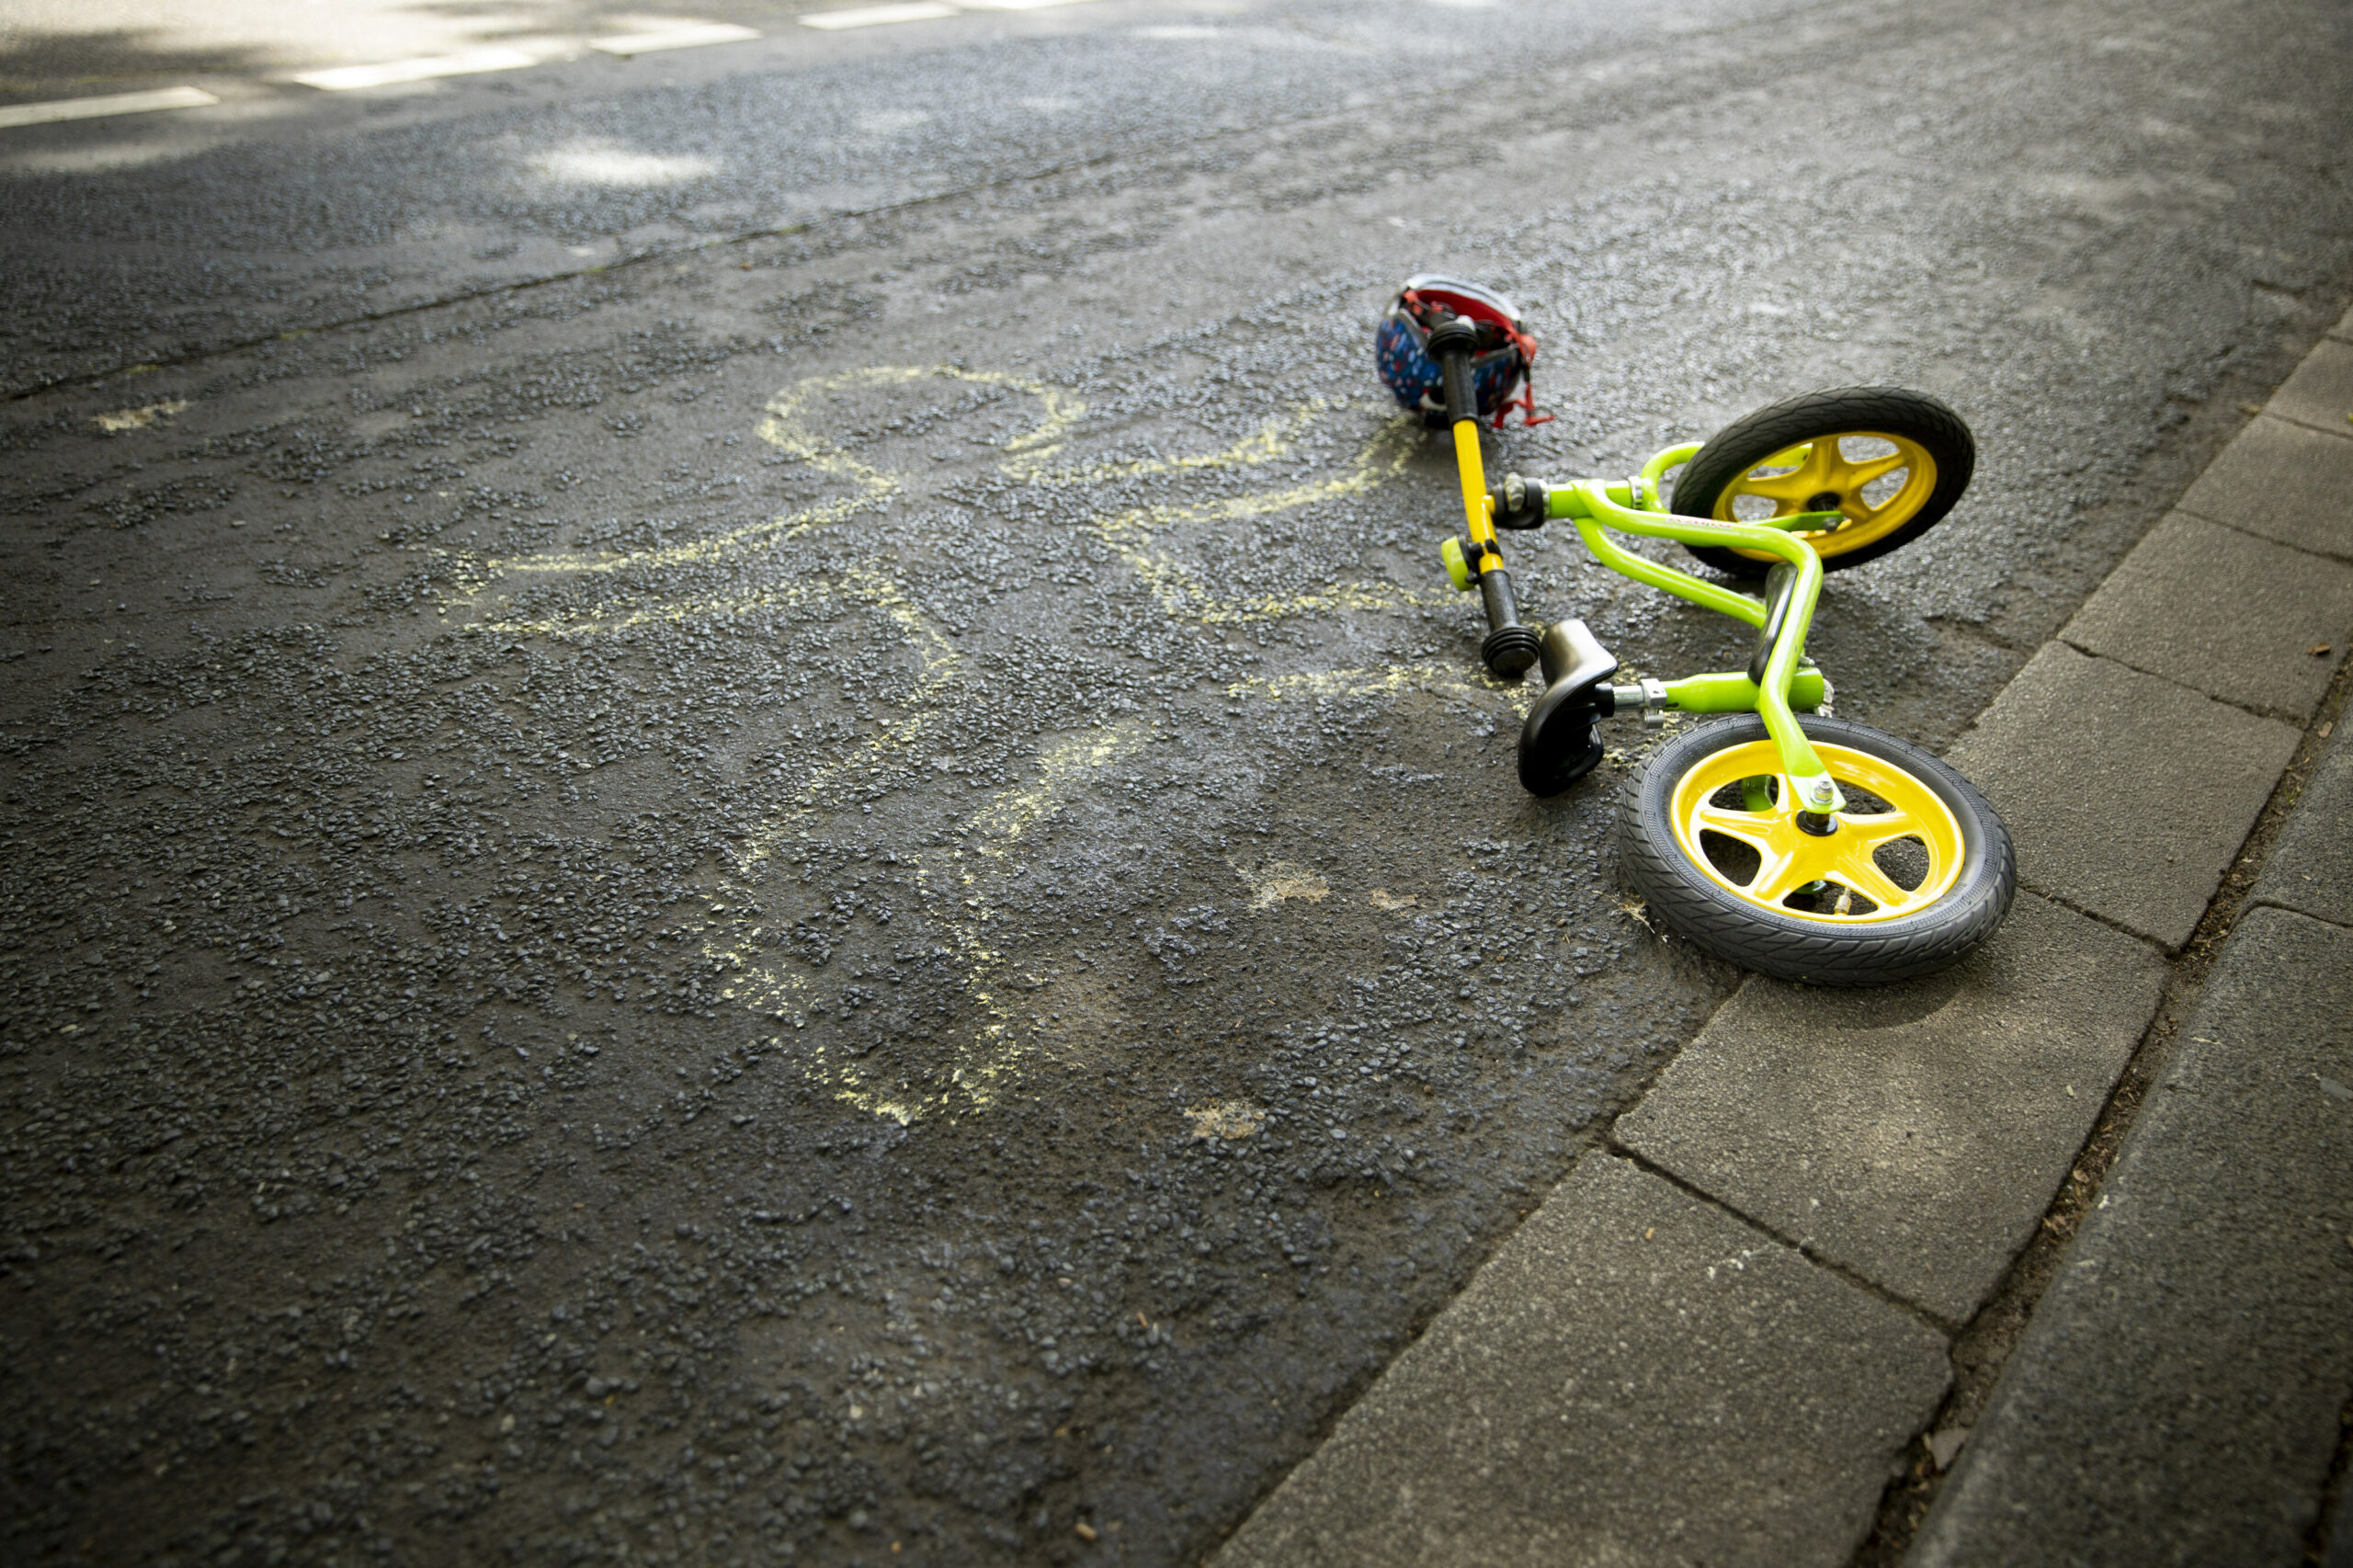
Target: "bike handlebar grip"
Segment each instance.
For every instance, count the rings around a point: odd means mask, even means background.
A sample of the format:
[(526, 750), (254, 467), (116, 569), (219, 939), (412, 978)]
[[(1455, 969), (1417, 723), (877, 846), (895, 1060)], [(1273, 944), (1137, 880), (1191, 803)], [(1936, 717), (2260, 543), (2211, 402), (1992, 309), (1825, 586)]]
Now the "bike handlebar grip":
[(1483, 607), (1492, 630), (1518, 624), (1519, 619), (1515, 593), (1507, 574), (1498, 566), (1482, 574), (1479, 582)]
[(1491, 631), (1482, 643), (1482, 658), (1495, 675), (1505, 679), (1518, 678), (1539, 661), (1540, 648), (1538, 633), (1519, 620), (1514, 591), (1507, 573), (1498, 564), (1482, 573), (1478, 581)]
[(1427, 348), (1438, 359), (1442, 371), (1447, 416), (1450, 424), (1476, 418), (1477, 410), (1471, 360), (1477, 332), (1470, 324), (1458, 315), (1430, 330)]

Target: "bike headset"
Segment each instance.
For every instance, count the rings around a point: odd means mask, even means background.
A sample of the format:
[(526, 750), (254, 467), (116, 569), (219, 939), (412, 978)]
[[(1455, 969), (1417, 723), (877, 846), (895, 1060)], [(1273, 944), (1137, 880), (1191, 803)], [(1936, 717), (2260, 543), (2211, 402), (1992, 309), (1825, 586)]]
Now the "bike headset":
[(1426, 425), (1436, 429), (1446, 423), (1442, 369), (1426, 348), (1430, 331), (1452, 315), (1467, 319), (1477, 333), (1471, 361), (1477, 414), (1501, 429), (1510, 411), (1519, 410), (1526, 426), (1549, 422), (1553, 416), (1536, 413), (1532, 391), (1532, 363), (1537, 351), (1537, 340), (1527, 332), (1517, 307), (1502, 294), (1477, 284), (1442, 275), (1426, 274), (1409, 278), (1378, 326), (1375, 347), (1379, 373), (1401, 406), (1418, 413)]

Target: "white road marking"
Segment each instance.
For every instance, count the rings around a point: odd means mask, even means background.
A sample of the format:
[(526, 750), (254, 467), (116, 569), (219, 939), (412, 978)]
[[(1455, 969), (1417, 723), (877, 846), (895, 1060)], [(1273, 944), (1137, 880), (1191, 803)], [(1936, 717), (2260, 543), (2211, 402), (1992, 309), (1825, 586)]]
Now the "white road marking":
[(531, 161), (539, 172), (551, 178), (571, 184), (595, 184), (642, 188), (685, 182), (708, 176), (718, 166), (711, 158), (693, 155), (671, 156), (640, 152), (619, 146), (591, 142), (541, 153)]
[(190, 85), (170, 88), (26, 104), (0, 106), (0, 128), (172, 109), (211, 106), (220, 100), (214, 96)]
[(540, 63), (540, 57), (512, 49), (483, 49), (453, 54), (315, 71), (293, 75), (292, 81), (325, 91), (344, 91), (456, 75), (523, 68)]
[[(540, 56), (512, 49), (486, 48), (449, 54), (302, 72), (289, 78), (295, 83), (325, 91), (348, 91), (460, 75), (525, 68), (544, 62)], [(199, 88), (181, 87), (0, 107), (0, 128), (216, 105), (221, 100)], [(1091, 3), (1087, 0), (906, 0), (897, 3), (809, 13), (796, 18), (803, 27), (833, 30), (949, 18), (967, 11), (1023, 11)], [(659, 29), (587, 39), (590, 49), (622, 57), (677, 49), (756, 40), (763, 36), (757, 29), (732, 23), (684, 22)]]
[(915, 3), (892, 4), (805, 14), (796, 18), (801, 26), (830, 30), (946, 18), (959, 14), (957, 6), (930, 0), (918, 0)]
[(654, 30), (589, 39), (588, 47), (600, 51), (624, 57), (664, 51), (753, 40), (763, 36), (756, 29), (734, 24), (683, 21), (676, 25)]

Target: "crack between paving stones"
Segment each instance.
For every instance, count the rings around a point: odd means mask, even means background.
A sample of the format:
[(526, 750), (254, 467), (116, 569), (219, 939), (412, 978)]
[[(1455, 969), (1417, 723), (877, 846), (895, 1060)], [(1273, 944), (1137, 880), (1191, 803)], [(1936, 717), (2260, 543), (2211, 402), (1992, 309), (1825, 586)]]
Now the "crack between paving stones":
[(2054, 641), (2084, 655), (2114, 664), (2173, 686), (2178, 689), (2234, 709), (2253, 716), (2302, 728), (2309, 727), (2310, 720), (2292, 711), (2252, 705), (2219, 696), (2188, 685), (2163, 672), (2143, 667), (2111, 653), (2093, 648), (2073, 641), (2063, 633)]
[(2167, 961), (2172, 961), (2181, 949), (2167, 947), (2164, 942), (2123, 925), (2113, 917), (2072, 902), (2065, 894), (2029, 884), (2022, 880), (2019, 885), (2021, 890), (2082, 916), (2154, 950)]
[(2301, 429), (2345, 439), (2347, 431), (2325, 424), (2316, 424), (2310, 420), (2295, 415), (2278, 412), (2267, 408), (2265, 412), (2270, 417)]
[(1768, 1239), (1791, 1250), (1815, 1266), (1927, 1326), (1949, 1343), (1959, 1331), (1958, 1325), (1813, 1249), (1805, 1243), (1787, 1235), (1631, 1149), (1616, 1142), (1613, 1137), (1606, 1151), (1733, 1218)]
[[(1885, 1487), (1873, 1527), (1847, 1568), (1899, 1568), (1951, 1471), (1938, 1471), (1926, 1449), (1929, 1436), (1956, 1427), (1972, 1429), (1993, 1400), (2007, 1360), (2029, 1325), (2033, 1311), (2058, 1272), (2081, 1221), (2097, 1205), (2104, 1181), (2142, 1105), (2171, 1056), (2174, 1043), (2201, 998), (2211, 971), (2237, 920), (2253, 907), (2248, 897), (2281, 831), (2299, 806), (2312, 774), (2329, 743), (2319, 732), (2338, 722), (2353, 689), (2353, 658), (2341, 659), (2329, 688), (2190, 939), (2167, 960), (2171, 969), (2158, 1006), (2029, 1243), (1970, 1320), (1951, 1340), (1953, 1383), (1938, 1413), (1908, 1446), (1909, 1465)], [(2342, 1489), (2353, 1424), (2342, 1430), (2330, 1483), (2302, 1562), (2315, 1565), (2328, 1504)]]
[(2353, 563), (2353, 552), (2336, 554), (2290, 543), (2274, 536), (2261, 533), (2225, 519), (2207, 515), (2177, 504), (2175, 509), (2183, 516), (2235, 532), (2245, 537), (2313, 556), (2317, 559), (2343, 563)]
[(2265, 900), (2256, 902), (2253, 908), (2271, 909), (2318, 924), (2326, 925), (2337, 930), (2353, 931), (2353, 922), (2339, 921), (2289, 905)]

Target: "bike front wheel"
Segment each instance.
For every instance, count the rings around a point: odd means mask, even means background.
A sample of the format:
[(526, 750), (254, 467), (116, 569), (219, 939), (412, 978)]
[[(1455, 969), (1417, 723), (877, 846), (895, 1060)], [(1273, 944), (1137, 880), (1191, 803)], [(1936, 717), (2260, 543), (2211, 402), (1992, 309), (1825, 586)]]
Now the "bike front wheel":
[(1841, 986), (1883, 983), (1927, 974), (1952, 964), (1989, 937), (2006, 914), (2017, 889), (2016, 859), (2007, 830), (1989, 802), (1959, 773), (1923, 748), (1848, 721), (1801, 715), (1800, 722), (1848, 802), (1823, 834), (1811, 831), (1782, 788), (1780, 755), (1754, 714), (1700, 723), (1661, 744), (1629, 782), (1620, 828), (1621, 862), (1629, 879), (1667, 926), (1733, 963), (1778, 978)]

